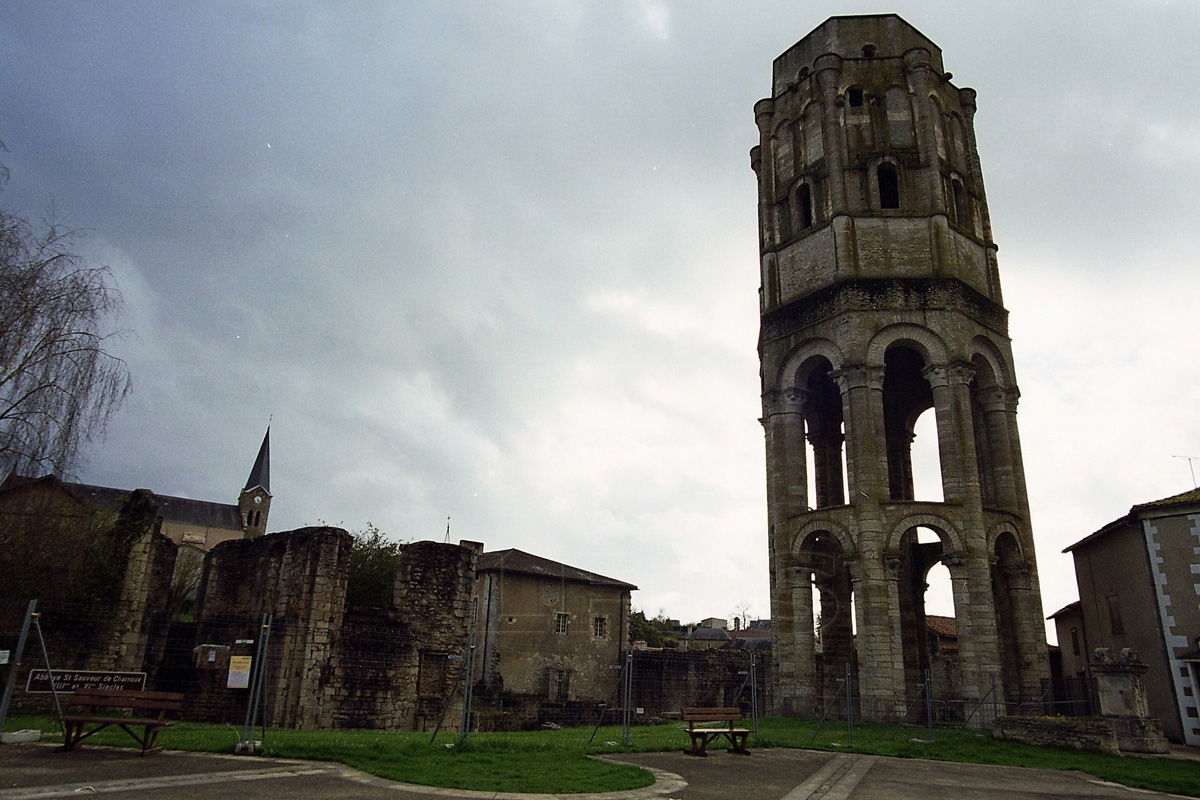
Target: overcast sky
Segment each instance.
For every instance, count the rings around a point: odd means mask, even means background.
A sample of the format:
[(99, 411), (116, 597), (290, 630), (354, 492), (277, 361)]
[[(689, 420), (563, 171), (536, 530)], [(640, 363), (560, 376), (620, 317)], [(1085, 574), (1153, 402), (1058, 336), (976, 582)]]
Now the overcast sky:
[(956, 84), (979, 90), (976, 125), (1022, 394), (1019, 416), (1046, 614), (1076, 598), (1071, 562), (1061, 549), (1141, 503), (1193, 488), (1187, 456), (1200, 456), (1196, 242), (1200, 211), (1200, 3), (1099, 0), (1089, 3), (642, 2), (68, 2), (9, 0), (0, 34), (0, 135), (12, 175), (0, 205), (36, 217), (50, 209), (87, 234), (80, 250), (112, 269), (128, 305), (121, 324), (137, 333), (115, 346), (135, 377), (135, 391), (77, 477), (84, 482), (234, 503), (271, 418), (273, 531), (326, 522), (360, 530), (369, 520), (397, 539), (442, 539), (451, 514), (451, 537), (530, 552), (637, 584), (634, 607), (683, 619), (769, 614), (764, 463), (757, 361), (756, 187), (747, 152), (758, 140), (751, 107), (770, 92), (771, 60), (832, 14), (896, 11), (940, 45)]

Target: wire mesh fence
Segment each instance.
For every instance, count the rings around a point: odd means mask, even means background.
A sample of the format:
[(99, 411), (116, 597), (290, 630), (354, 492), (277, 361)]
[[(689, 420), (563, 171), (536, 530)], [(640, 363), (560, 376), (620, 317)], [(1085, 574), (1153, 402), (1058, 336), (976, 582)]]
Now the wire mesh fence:
[[(677, 719), (683, 707), (736, 707), (748, 721), (783, 710), (773, 690), (774, 663), (770, 653), (724, 648), (702, 651), (660, 650), (625, 651), (616, 663), (599, 663), (600, 677), (584, 685), (565, 670), (533, 692), (517, 693), (481, 683), (474, 648), (435, 648), (415, 639), (406, 625), (386, 611), (347, 610), (333, 627), (310, 615), (300, 619), (284, 614), (227, 614), (195, 620), (179, 615), (149, 614), (132, 623), (101, 608), (47, 604), (40, 608), (19, 663), (0, 664), (0, 682), (12, 684), (10, 707), (13, 711), (54, 712), (48, 669), (61, 690), (119, 680), (132, 688), (182, 693), (186, 699), (182, 719), (237, 725), (250, 740), (250, 727), (367, 728), (452, 732), (618, 724), (628, 727)], [(790, 712), (841, 724), (866, 719), (913, 726), (988, 726), (1000, 715), (1081, 715), (1092, 709), (1084, 681), (1046, 681), (1042, 698), (1025, 704), (1006, 703), (999, 687), (972, 699), (949, 694), (928, 676), (908, 693), (905, 706), (863, 695), (864, 665), (845, 671), (841, 680), (811, 700), (811, 710), (793, 708)], [(0, 617), (0, 650), (16, 654), (25, 608), (11, 603)]]

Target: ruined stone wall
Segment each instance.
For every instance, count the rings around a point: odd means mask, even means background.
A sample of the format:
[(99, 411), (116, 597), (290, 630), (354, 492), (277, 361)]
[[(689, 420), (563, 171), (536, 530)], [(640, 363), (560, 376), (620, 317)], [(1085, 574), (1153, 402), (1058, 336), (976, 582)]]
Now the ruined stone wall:
[(178, 546), (155, 529), (151, 529), (135, 542), (130, 549), (120, 598), (114, 620), (112, 647), (103, 668), (136, 672), (161, 661), (169, 622), (168, 599)]
[(271, 534), (252, 540), (230, 540), (217, 545), (208, 556), (199, 596), (197, 643), (231, 644), (242, 638), (257, 641), (262, 634), (260, 619), (265, 612), (273, 615), (265, 690), (271, 724), (289, 728), (333, 727), (336, 687), (332, 680), (334, 656), (345, 610), (346, 579), (351, 543), (350, 536), (343, 530), (324, 526)]
[(444, 730), (458, 730), (461, 721), (465, 662), (476, 561), (481, 547), (471, 543), (452, 545), (425, 541), (405, 545), (395, 579), (394, 603), (398, 620), (406, 626), (412, 637), (413, 652), (407, 662), (405, 685), (416, 690), (409, 707), (402, 707), (398, 714), (409, 714), (408, 726), (415, 730), (432, 730), (440, 720)]
[[(679, 711), (682, 707), (720, 707), (741, 706), (749, 712), (751, 696), (746, 674), (750, 667), (750, 653), (743, 650), (723, 648), (701, 651), (686, 651), (670, 650), (633, 652), (633, 706), (643, 709), (642, 717), (649, 720)], [(760, 714), (769, 707), (772, 663), (769, 654), (756, 653), (756, 662)]]

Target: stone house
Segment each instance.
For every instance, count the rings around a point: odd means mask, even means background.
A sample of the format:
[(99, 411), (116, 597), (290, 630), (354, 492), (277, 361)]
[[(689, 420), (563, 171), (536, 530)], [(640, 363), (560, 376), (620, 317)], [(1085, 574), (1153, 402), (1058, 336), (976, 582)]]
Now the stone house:
[(711, 627), (701, 624), (688, 633), (684, 638), (683, 643), (684, 649), (688, 651), (714, 649), (726, 646), (732, 640), (729, 632), (722, 627)]
[(1169, 739), (1200, 746), (1200, 562), (1200, 488), (1169, 497), (1133, 506), (1127, 514), (1063, 550), (1073, 556), (1080, 600), (1053, 614), (1062, 653), (1064, 675), (1075, 675), (1094, 671), (1096, 650), (1106, 648), (1112, 661), (1130, 647), (1148, 667), (1144, 678), (1150, 715), (1158, 719)]
[(611, 695), (617, 676), (614, 666), (619, 666), (629, 645), (630, 597), (635, 585), (513, 549), (482, 553), (478, 559), (475, 586), (476, 677), (482, 687), (489, 690), (536, 696), (551, 701), (604, 700)]

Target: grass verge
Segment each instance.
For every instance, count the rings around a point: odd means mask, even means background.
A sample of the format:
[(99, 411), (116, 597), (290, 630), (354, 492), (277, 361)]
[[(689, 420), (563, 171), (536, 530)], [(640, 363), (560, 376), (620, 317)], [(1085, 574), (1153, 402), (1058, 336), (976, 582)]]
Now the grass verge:
[[(387, 779), (444, 787), (504, 792), (516, 791), (540, 793), (617, 791), (650, 785), (652, 777), (643, 770), (591, 759), (588, 755), (680, 750), (687, 741), (678, 724), (633, 727), (628, 745), (622, 744), (620, 727), (602, 727), (591, 741), (592, 728), (512, 733), (476, 733), (460, 748), (454, 734), (443, 734), (431, 744), (429, 734), (368, 730), (304, 731), (267, 729), (264, 743), (265, 756), (339, 762)], [(802, 748), (970, 763), (1078, 771), (1128, 786), (1200, 797), (1200, 763), (1176, 759), (1117, 756), (993, 740), (988, 731), (936, 729), (931, 736), (925, 729), (872, 724), (856, 724), (852, 747), (845, 727), (830, 723), (819, 728), (812, 719), (762, 719), (757, 740), (751, 736), (751, 747)], [(181, 722), (160, 734), (160, 742), (170, 749), (230, 753), (240, 734), (231, 726)], [(62, 734), (47, 716), (16, 716), (7, 721), (6, 730), (33, 728), (46, 732), (48, 741)], [(120, 730), (108, 730), (88, 740), (98, 744), (129, 746), (134, 742)]]

